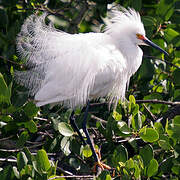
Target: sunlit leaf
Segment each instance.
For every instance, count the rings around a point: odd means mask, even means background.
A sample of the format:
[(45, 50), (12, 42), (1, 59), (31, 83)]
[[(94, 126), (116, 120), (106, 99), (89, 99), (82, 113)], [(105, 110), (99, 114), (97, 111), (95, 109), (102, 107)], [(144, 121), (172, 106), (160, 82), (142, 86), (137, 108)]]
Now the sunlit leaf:
[(64, 122), (60, 122), (58, 125), (58, 129), (60, 133), (64, 136), (72, 136), (74, 132), (71, 126), (68, 124)]
[(82, 152), (83, 156), (87, 158), (92, 156), (92, 152), (90, 147), (91, 146), (87, 145), (85, 147), (84, 145)]
[(21, 171), (25, 166), (26, 165), (27, 165), (28, 160), (24, 152), (19, 152), (17, 155), (17, 162), (18, 170)]
[(70, 149), (70, 140), (68, 136), (66, 136), (62, 138), (61, 143), (61, 149), (64, 153), (64, 154), (68, 156), (71, 152)]
[(147, 169), (147, 173), (148, 177), (151, 177), (157, 173), (158, 169), (158, 163), (156, 159), (152, 159), (149, 164)]
[(0, 72), (0, 103), (6, 103), (10, 104), (10, 97), (11, 97), (9, 89), (6, 83), (2, 74)]
[(159, 135), (157, 131), (156, 130), (152, 128), (148, 128), (144, 127), (145, 128), (140, 129), (139, 134), (142, 139), (147, 142), (153, 142), (158, 140), (159, 139)]
[(37, 167), (43, 171), (47, 172), (51, 166), (47, 155), (46, 151), (42, 149), (43, 150), (39, 150), (37, 153), (36, 159), (37, 161)]

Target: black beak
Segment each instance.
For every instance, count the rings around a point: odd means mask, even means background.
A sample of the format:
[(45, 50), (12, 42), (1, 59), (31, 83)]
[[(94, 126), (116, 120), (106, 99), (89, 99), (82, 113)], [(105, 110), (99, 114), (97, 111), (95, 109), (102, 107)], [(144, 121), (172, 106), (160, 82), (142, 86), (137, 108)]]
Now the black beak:
[(150, 40), (146, 38), (147, 39), (143, 39), (143, 42), (148, 45), (153, 47), (159, 50), (166, 55), (169, 56), (169, 54), (164, 50), (151, 41)]

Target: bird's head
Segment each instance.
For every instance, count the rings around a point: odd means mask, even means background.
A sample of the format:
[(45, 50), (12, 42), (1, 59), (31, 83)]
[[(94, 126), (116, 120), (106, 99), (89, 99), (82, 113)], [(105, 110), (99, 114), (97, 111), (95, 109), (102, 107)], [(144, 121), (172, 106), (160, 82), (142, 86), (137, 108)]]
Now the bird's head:
[(112, 13), (113, 17), (111, 18), (110, 22), (107, 26), (106, 32), (111, 35), (114, 39), (118, 41), (124, 45), (129, 43), (136, 45), (146, 45), (151, 46), (159, 50), (165, 54), (168, 55), (168, 53), (158, 46), (149, 40), (146, 36), (146, 35), (143, 23), (142, 24), (141, 18), (138, 12), (131, 8), (127, 9), (121, 7), (121, 11), (116, 11), (118, 10), (112, 11)]

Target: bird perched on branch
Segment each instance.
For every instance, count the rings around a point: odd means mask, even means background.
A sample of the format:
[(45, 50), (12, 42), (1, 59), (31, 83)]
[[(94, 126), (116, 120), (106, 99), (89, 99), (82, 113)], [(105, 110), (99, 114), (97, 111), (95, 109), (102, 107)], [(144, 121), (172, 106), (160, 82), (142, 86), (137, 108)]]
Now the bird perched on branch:
[(46, 13), (40, 16), (32, 15), (26, 19), (17, 38), (17, 50), (20, 57), (25, 60), (25, 64), (30, 70), (22, 72), (15, 72), (15, 77), (18, 82), (29, 89), (30, 95), (34, 96), (34, 99), (37, 106), (42, 106), (48, 104), (61, 104), (68, 108), (74, 109), (80, 106), (84, 106), (88, 103), (85, 114), (83, 124), (83, 129), (87, 137), (87, 141), (84, 140), (75, 123), (74, 113), (71, 117), (70, 121), (76, 131), (77, 131), (84, 143), (89, 144), (92, 150), (96, 162), (103, 168), (105, 167), (100, 161), (91, 142), (86, 126), (86, 122), (89, 104), (90, 99), (97, 99), (101, 97), (107, 97), (110, 103), (116, 103), (119, 99), (124, 100), (127, 86), (131, 76), (137, 71), (141, 64), (143, 53), (139, 45), (149, 45), (159, 50), (166, 55), (168, 53), (156, 45), (146, 37), (144, 28), (139, 13), (132, 9), (127, 9), (121, 8), (121, 10), (112, 12), (113, 16), (110, 20), (111, 23), (107, 25), (104, 33), (91, 33), (69, 34), (56, 29), (55, 29), (52, 23), (46, 26), (45, 19), (47, 15)]

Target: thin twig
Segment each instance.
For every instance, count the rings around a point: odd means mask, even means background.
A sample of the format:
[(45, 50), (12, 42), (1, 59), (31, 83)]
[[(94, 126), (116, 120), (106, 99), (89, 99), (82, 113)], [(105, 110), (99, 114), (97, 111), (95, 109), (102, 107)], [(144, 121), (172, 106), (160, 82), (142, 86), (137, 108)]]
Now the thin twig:
[(154, 120), (158, 119), (156, 117), (149, 109), (144, 103), (143, 105), (144, 107), (147, 112), (149, 113), (153, 120)]
[(18, 64), (18, 63), (5, 58), (6, 57), (0, 56), (0, 58), (11, 63), (19, 66), (24, 66), (20, 64)]
[(15, 136), (13, 135), (10, 136), (5, 138), (0, 139), (0, 142), (3, 141), (10, 139)]
[(61, 171), (63, 174), (66, 174), (70, 176), (74, 176), (73, 175), (72, 173), (68, 171), (63, 169), (64, 168), (58, 167), (57, 166), (57, 170)]
[(173, 105), (171, 106), (176, 105), (180, 105), (180, 102), (176, 102), (166, 101), (154, 99), (152, 100), (136, 100), (136, 103), (149, 103), (156, 104), (160, 104)]
[(83, 4), (81, 5), (81, 9), (78, 14), (75, 18), (71, 20), (70, 25), (71, 23), (71, 33), (76, 33), (77, 31), (77, 27), (81, 22), (84, 18), (88, 9), (88, 4), (86, 0), (83, 0)]
[(0, 158), (0, 161), (3, 162), (13, 162), (13, 163), (18, 161), (15, 159), (4, 158)]
[(91, 118), (97, 120), (95, 121), (100, 121), (101, 123), (105, 123), (106, 125), (107, 121), (104, 120), (92, 114), (91, 113)]
[(0, 149), (0, 151), (5, 152), (14, 152), (12, 153), (17, 152), (18, 152), (22, 150), (22, 148), (20, 149)]
[(161, 59), (154, 56), (144, 55), (143, 56), (143, 57), (148, 58), (155, 59), (160, 61), (165, 62), (168, 64), (177, 68), (180, 69), (180, 67), (166, 60)]
[(42, 121), (46, 121), (46, 122), (50, 120), (47, 119), (38, 117), (34, 117), (34, 119), (41, 120)]
[(92, 179), (95, 177), (91, 175), (74, 175), (72, 176), (58, 176), (51, 178), (47, 179), (49, 180), (52, 180), (62, 178), (75, 178), (78, 179), (76, 178), (81, 179)]
[(176, 105), (168, 109), (168, 110), (165, 114), (164, 113), (162, 117), (156, 120), (156, 122), (161, 122), (164, 127), (165, 127), (166, 121), (168, 118), (169, 120), (174, 118), (175, 116), (180, 115), (180, 105), (178, 105), (180, 104)]

